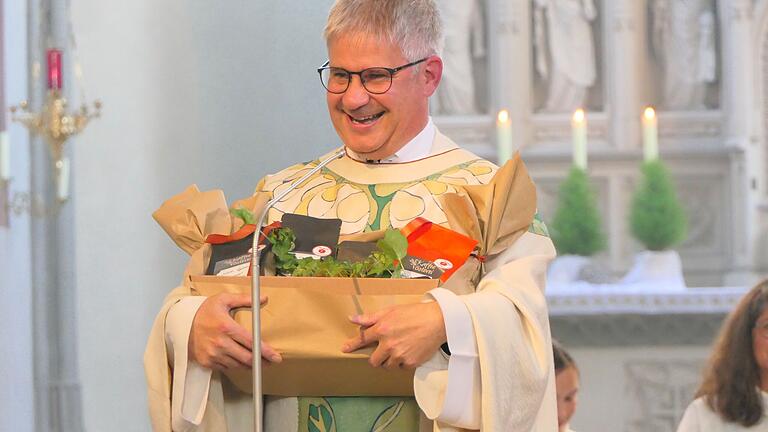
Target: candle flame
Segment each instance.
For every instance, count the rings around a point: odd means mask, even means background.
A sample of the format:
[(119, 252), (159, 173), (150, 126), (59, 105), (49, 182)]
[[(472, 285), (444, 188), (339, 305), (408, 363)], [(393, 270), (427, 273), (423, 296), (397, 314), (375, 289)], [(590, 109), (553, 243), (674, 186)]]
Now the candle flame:
[(583, 109), (580, 108), (575, 111), (574, 110), (573, 116), (572, 118), (575, 123), (581, 123), (585, 121), (585, 113)]
[(509, 122), (510, 118), (509, 112), (505, 109), (503, 109), (499, 111), (497, 118), (499, 123), (505, 123)]
[(656, 114), (654, 108), (650, 106), (649, 106), (645, 108), (643, 116), (648, 120), (651, 120), (655, 118)]

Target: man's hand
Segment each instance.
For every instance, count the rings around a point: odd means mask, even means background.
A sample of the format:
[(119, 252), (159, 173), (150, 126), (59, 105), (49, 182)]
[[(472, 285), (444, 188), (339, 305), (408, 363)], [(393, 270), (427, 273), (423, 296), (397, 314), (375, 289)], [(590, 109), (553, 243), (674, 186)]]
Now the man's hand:
[[(188, 352), (189, 358), (204, 367), (217, 370), (246, 367), (250, 368), (252, 364), (252, 351), (253, 339), (246, 329), (237, 323), (230, 315), (231, 309), (239, 307), (251, 307), (251, 295), (223, 293), (210, 297), (203, 302), (196, 314), (193, 321), (188, 344)], [(272, 348), (262, 341), (261, 348), (262, 361), (280, 362), (283, 358)], [(267, 300), (265, 295), (260, 298), (262, 306)]]
[(446, 332), (442, 312), (437, 302), (432, 302), (395, 306), (370, 314), (351, 317), (350, 321), (361, 326), (360, 336), (346, 341), (342, 348), (342, 352), (351, 352), (361, 348), (378, 342), (378, 346), (370, 357), (369, 362), (373, 367), (382, 366), (387, 369), (405, 368), (414, 369), (428, 360), (446, 340)]

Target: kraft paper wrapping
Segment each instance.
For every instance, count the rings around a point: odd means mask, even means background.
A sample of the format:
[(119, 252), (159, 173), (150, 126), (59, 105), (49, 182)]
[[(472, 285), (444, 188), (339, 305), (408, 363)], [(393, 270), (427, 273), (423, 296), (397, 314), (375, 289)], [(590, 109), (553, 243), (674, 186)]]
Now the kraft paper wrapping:
[(451, 229), (479, 241), (480, 255), (493, 256), (504, 250), (529, 229), (536, 212), (536, 189), (519, 154), (516, 154), (502, 167), (497, 172), (488, 184), (463, 186), (463, 193), (447, 193), (442, 196), (443, 208), (446, 213)]
[(223, 192), (219, 190), (200, 192), (196, 185), (191, 185), (186, 190), (164, 202), (158, 210), (153, 213), (153, 217), (179, 247), (186, 252), (191, 255), (202, 246), (207, 235), (213, 233), (222, 233), (229, 234), (232, 230), (232, 222)]
[[(263, 389), (265, 394), (284, 396), (413, 396), (413, 371), (403, 370), (391, 371), (372, 367), (367, 363), (373, 347), (358, 350), (354, 353), (341, 353), (342, 342), (359, 335), (359, 327), (348, 321), (350, 315), (376, 311), (394, 305), (421, 302), (424, 293), (437, 286), (438, 280), (331, 278), (299, 278), (266, 276), (261, 278), (261, 293), (268, 296), (268, 303), (262, 307), (262, 338), (283, 355), (283, 362), (263, 367)], [(250, 294), (250, 278), (240, 277), (190, 276), (190, 283), (193, 294), (210, 296), (222, 292)], [(225, 371), (226, 376), (242, 391), (250, 393), (252, 389), (251, 369)], [(243, 308), (236, 311), (234, 317), (237, 322), (252, 331), (250, 309)]]

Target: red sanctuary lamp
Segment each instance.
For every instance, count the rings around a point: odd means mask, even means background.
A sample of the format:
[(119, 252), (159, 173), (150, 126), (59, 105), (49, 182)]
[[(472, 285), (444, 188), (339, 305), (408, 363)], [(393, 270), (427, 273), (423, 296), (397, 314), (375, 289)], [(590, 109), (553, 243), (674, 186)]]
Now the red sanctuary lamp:
[(62, 52), (58, 49), (48, 49), (46, 53), (47, 55), (48, 79), (48, 89), (54, 92), (60, 92), (62, 88)]

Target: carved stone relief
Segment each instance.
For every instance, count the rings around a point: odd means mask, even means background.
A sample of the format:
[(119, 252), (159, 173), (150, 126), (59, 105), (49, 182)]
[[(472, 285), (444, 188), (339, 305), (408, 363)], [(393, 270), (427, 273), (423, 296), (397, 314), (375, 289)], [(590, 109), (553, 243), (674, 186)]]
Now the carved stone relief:
[(536, 111), (558, 113), (571, 112), (578, 108), (587, 108), (593, 111), (600, 111), (602, 107), (599, 66), (600, 39), (599, 34), (600, 24), (599, 13), (594, 0), (533, 0), (532, 17), (535, 79)]
[(488, 112), (488, 65), (486, 0), (437, 0), (444, 26), (445, 42), (443, 54), (444, 68), (441, 84), (432, 100), (432, 113), (438, 115), (470, 115)]
[(660, 76), (660, 98), (658, 105), (667, 110), (696, 110), (715, 108), (719, 105), (718, 84), (719, 80), (717, 18), (714, 0), (651, 0), (649, 14), (649, 27), (648, 31), (651, 36), (651, 52)]
[(704, 360), (694, 361), (638, 360), (625, 363), (625, 379), (627, 421), (624, 431), (631, 432), (674, 432), (685, 409), (690, 402), (700, 379), (700, 370)]
[(675, 179), (679, 199), (687, 215), (688, 221), (688, 234), (686, 239), (678, 248), (684, 252), (707, 253), (721, 253), (725, 250), (724, 237), (725, 221), (725, 208), (723, 204), (728, 201), (724, 193), (724, 187), (727, 183), (727, 179), (717, 176), (700, 176), (693, 176), (679, 177)]

